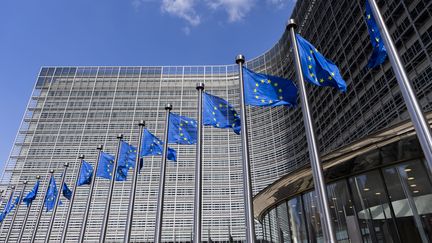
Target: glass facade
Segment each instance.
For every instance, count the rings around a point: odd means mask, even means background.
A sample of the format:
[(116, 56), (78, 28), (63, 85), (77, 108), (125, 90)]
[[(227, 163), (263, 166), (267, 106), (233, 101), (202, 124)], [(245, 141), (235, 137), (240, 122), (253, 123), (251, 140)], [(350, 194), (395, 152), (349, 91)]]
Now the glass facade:
[[(138, 139), (138, 120), (145, 119), (149, 130), (161, 138), (163, 133), (164, 105), (169, 102), (174, 106), (173, 112), (196, 118), (196, 82), (205, 82), (207, 91), (228, 100), (239, 110), (238, 71), (237, 65), (202, 66), (105, 67), (43, 67), (40, 71), (0, 182), (0, 188), (9, 193), (11, 184), (21, 191), (23, 179), (33, 185), (36, 175), (42, 175), (44, 191), (48, 171), (55, 168), (57, 181), (65, 161), (71, 163), (66, 182), (72, 185), (78, 168), (77, 156), (82, 153), (93, 164), (96, 157), (96, 145), (103, 144), (108, 153), (116, 153), (116, 135), (123, 132), (126, 141), (136, 144)], [(372, 70), (366, 68), (371, 49), (364, 17), (363, 1), (299, 0), (292, 14), (299, 24), (299, 32), (339, 66), (348, 86), (348, 93), (342, 94), (333, 89), (307, 86), (321, 152), (327, 153), (409, 118), (389, 62), (379, 68)], [(231, 131), (205, 127), (204, 131), (203, 238), (209, 234), (214, 241), (226, 241), (231, 234), (234, 240), (241, 241), (245, 239), (240, 138)], [(301, 109), (247, 107), (253, 191), (255, 195), (280, 178), (302, 168), (308, 161)], [(378, 2), (412, 81), (418, 98), (425, 111), (432, 111), (432, 25), (431, 0), (386, 0)], [(195, 146), (174, 146), (178, 151), (178, 163), (168, 165), (163, 232), (163, 241), (190, 242), (192, 222)], [(291, 218), (280, 217), (279, 221), (269, 220), (267, 225), (257, 227), (257, 238), (270, 241), (280, 239), (307, 241), (312, 234), (322, 238), (314, 196), (310, 194), (298, 199), (290, 199), (285, 206), (270, 215), (292, 214)], [(139, 179), (132, 236), (133, 241), (152, 242), (153, 238), (160, 157), (145, 158), (143, 170)], [(265, 53), (247, 61), (246, 66), (252, 70), (294, 79), (294, 68), (288, 33), (284, 32), (280, 40)], [(123, 239), (130, 185), (130, 179), (123, 183), (116, 183), (108, 231), (108, 241), (117, 242)], [(98, 180), (91, 208), (85, 242), (98, 242), (108, 185), (108, 181)], [(69, 242), (76, 242), (80, 229), (88, 189), (84, 187), (78, 190), (67, 238)], [(58, 212), (51, 240), (59, 240), (68, 205), (66, 201)], [(37, 212), (41, 205), (41, 198), (35, 201), (23, 240), (28, 241), (34, 226)], [(350, 237), (342, 222), (350, 223), (355, 218), (349, 207), (345, 210), (352, 218), (340, 218), (339, 239)], [(38, 242), (45, 238), (50, 213), (44, 213), (37, 237)], [(353, 182), (348, 179), (346, 187), (350, 196), (336, 197), (340, 204), (355, 200), (350, 190)], [(0, 241), (5, 237), (10, 221), (8, 217), (0, 227)], [(401, 232), (399, 228), (389, 222), (379, 227), (390, 232)], [(409, 183), (396, 190), (388, 190), (387, 194), (402, 192), (409, 198), (405, 191), (412, 188)], [(16, 225), (23, 221), (25, 210), (19, 210)], [(11, 241), (16, 240), (19, 231), (18, 227), (12, 231)], [(426, 221), (413, 218), (415, 226)], [(340, 195), (340, 186), (334, 186), (333, 190)], [(365, 232), (373, 232), (364, 224)], [(373, 237), (382, 237), (379, 232)]]
[[(421, 153), (415, 154), (418, 145), (414, 137), (410, 139), (375, 150), (369, 152), (344, 164), (347, 176), (340, 178), (333, 178), (332, 182), (327, 185), (328, 196), (332, 218), (338, 242), (432, 242), (432, 206), (430, 202), (432, 195), (432, 187), (431, 178)], [(288, 198), (264, 214), (262, 221), (264, 228), (269, 229), (264, 231), (264, 241), (269, 242), (324, 242), (315, 191), (306, 191)], [(406, 158), (401, 160), (388, 160), (383, 157), (390, 151), (394, 153), (400, 153), (411, 152), (411, 156), (399, 155), (398, 158)], [(370, 158), (367, 168), (358, 167), (362, 160)]]

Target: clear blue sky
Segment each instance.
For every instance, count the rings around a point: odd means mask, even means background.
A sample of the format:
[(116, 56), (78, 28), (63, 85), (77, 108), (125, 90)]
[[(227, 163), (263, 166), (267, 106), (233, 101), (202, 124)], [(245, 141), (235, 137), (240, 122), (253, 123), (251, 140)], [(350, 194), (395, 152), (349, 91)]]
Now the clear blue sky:
[(178, 65), (225, 64), (234, 63), (235, 55), (242, 53), (248, 58), (254, 57), (268, 49), (280, 38), (286, 21), (291, 13), (295, 0), (72, 0), (44, 0), (40, 1), (28, 0), (2, 0), (0, 4), (0, 81), (2, 93), (0, 99), (0, 172), (7, 159), (36, 78), (41, 66), (128, 65)]

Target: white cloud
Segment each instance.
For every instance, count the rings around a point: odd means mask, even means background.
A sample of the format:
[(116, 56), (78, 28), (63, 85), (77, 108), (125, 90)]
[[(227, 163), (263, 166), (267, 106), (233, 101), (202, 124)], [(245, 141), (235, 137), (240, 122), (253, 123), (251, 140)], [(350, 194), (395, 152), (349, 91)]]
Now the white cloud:
[(192, 26), (196, 26), (200, 24), (200, 16), (196, 13), (195, 8), (195, 0), (163, 0), (161, 8), (163, 12), (169, 13), (171, 15), (176, 16), (185, 20)]
[(206, 0), (207, 3), (210, 8), (214, 9), (218, 9), (222, 8), (223, 9), (227, 12), (229, 21), (232, 22), (240, 21), (244, 18), (254, 5), (255, 4), (255, 0)]
[(275, 6), (280, 9), (281, 8), (282, 8), (290, 4), (295, 4), (296, 0), (266, 0), (267, 3)]

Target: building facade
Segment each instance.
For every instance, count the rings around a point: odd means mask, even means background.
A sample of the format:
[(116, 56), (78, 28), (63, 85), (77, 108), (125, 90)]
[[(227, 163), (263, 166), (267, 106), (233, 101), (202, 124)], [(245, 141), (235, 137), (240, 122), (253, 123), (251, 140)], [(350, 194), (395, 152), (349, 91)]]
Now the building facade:
[[(94, 164), (97, 152), (96, 145), (103, 144), (106, 152), (114, 154), (116, 150), (116, 134), (123, 133), (127, 142), (138, 144), (138, 120), (145, 119), (148, 129), (161, 138), (164, 127), (165, 103), (173, 104), (173, 112), (196, 118), (197, 93), (195, 86), (197, 82), (206, 82), (206, 91), (225, 98), (239, 110), (238, 68), (235, 64), (217, 66), (94, 67), (43, 67), (39, 74), (3, 175), (0, 186), (8, 191), (9, 185), (17, 185), (17, 190), (21, 190), (23, 180), (29, 180), (29, 185), (34, 184), (36, 175), (42, 176), (41, 191), (45, 190), (49, 169), (55, 169), (58, 181), (65, 161), (71, 164), (65, 181), (72, 186), (78, 169), (78, 154), (85, 154), (87, 161)], [(359, 0), (351, 1), (310, 0), (298, 2), (292, 15), (299, 24), (298, 31), (315, 45), (319, 51), (338, 65), (349, 89), (343, 94), (334, 89), (313, 87), (307, 84), (321, 152), (326, 155), (408, 119), (408, 115), (389, 62), (374, 70), (366, 68), (371, 49), (364, 17), (364, 2)], [(210, 235), (213, 241), (228, 241), (229, 235), (240, 242), (245, 238), (240, 137), (231, 131), (205, 127), (203, 133), (204, 180), (203, 185), (203, 241)], [(261, 195), (279, 179), (296, 172), (308, 163), (308, 159), (301, 110), (287, 107), (263, 108), (248, 107), (248, 121), (254, 195)], [(403, 1), (378, 1), (424, 111), (432, 111), (432, 21), (431, 2), (425, 0)], [(163, 241), (189, 242), (192, 230), (195, 145), (173, 145), (178, 151), (178, 163), (168, 164), (163, 227)], [(160, 157), (146, 157), (139, 179), (132, 236), (132, 241), (153, 242), (153, 237), (159, 175)], [(253, 70), (294, 79), (294, 68), (287, 30), (275, 46), (260, 56), (246, 62), (247, 67)], [(113, 243), (123, 240), (130, 186), (130, 178), (125, 182), (116, 183), (108, 231), (108, 240)], [(86, 242), (98, 242), (108, 188), (108, 180), (97, 179), (86, 235)], [(279, 204), (275, 202), (265, 206), (257, 217), (263, 224), (257, 223), (258, 238), (271, 242), (288, 242), (281, 240), (288, 234), (278, 233), (287, 229), (274, 227), (277, 217), (266, 220), (264, 215)], [(88, 187), (80, 187), (77, 192), (67, 238), (71, 242), (77, 242), (88, 191)], [(59, 241), (69, 202), (63, 198), (63, 205), (58, 210), (51, 241)], [(23, 239), (28, 242), (33, 230), (36, 216), (43, 200), (39, 197), (34, 203)], [(50, 213), (44, 213), (37, 234), (37, 241), (45, 240)], [(16, 240), (26, 210), (20, 208), (10, 241)], [(9, 216), (1, 226), (0, 241), (4, 238), (11, 221)], [(270, 224), (274, 231), (269, 238)], [(315, 241), (310, 236), (306, 241)]]

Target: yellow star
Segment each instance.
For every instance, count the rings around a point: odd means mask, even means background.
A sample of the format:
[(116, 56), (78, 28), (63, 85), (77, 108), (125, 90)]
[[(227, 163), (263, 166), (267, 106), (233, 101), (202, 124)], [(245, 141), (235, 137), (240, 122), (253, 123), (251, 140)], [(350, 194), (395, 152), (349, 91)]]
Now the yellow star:
[(214, 110), (217, 110), (217, 107), (214, 107)]
[(375, 39), (377, 43), (378, 42), (380, 41), (379, 38), (376, 37)]
[(308, 68), (311, 69), (312, 69), (312, 65), (308, 65)]
[(257, 87), (260, 85), (257, 83), (254, 85)]
[(271, 79), (270, 81), (268, 78), (267, 83), (271, 84)]
[(310, 50), (310, 53), (313, 54), (313, 50)]
[(265, 103), (265, 100), (263, 99), (260, 100), (262, 101), (260, 102)]
[(222, 108), (224, 106), (221, 104), (219, 104), (219, 107)]
[(309, 56), (308, 55), (308, 60), (311, 61), (313, 59)]
[(257, 89), (254, 89), (255, 94), (257, 91)]
[(321, 78), (320, 81), (322, 84), (324, 81), (324, 79)]
[(279, 96), (279, 100), (283, 100), (283, 96)]
[(185, 134), (181, 133), (180, 132), (180, 136), (183, 136)]
[(259, 96), (255, 96), (256, 99), (259, 99)]
[(184, 140), (187, 141), (187, 138), (185, 136)]
[(269, 104), (272, 104), (274, 102), (271, 100), (269, 100)]
[(330, 76), (327, 78), (330, 80), (332, 80), (332, 77)]
[(310, 73), (310, 76), (313, 77), (314, 77), (314, 73)]
[(266, 81), (262, 80), (261, 79), (261, 83), (264, 83)]
[(180, 122), (180, 126), (183, 126), (182, 122), (181, 124)]
[(213, 115), (215, 115), (215, 112), (212, 112)]
[(334, 78), (335, 74), (334, 71), (333, 73), (332, 71), (331, 76), (333, 76)]
[(277, 87), (278, 85), (278, 83), (274, 83), (274, 86)]
[(367, 18), (370, 19), (371, 17), (370, 13), (369, 15), (368, 13)]

